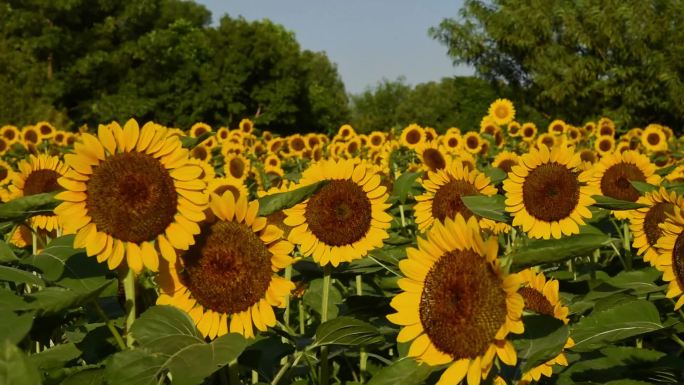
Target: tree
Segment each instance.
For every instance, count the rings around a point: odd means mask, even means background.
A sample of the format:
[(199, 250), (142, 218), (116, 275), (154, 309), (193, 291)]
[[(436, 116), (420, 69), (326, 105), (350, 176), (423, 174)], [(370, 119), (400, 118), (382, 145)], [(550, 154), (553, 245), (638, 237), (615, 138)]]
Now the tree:
[(684, 121), (684, 83), (684, 2), (677, 0), (605, 0), (563, 1), (495, 0), (491, 2), (466, 0), (459, 19), (444, 19), (438, 28), (431, 29), (431, 35), (446, 45), (454, 62), (474, 65), (479, 75), (493, 82), (503, 82), (510, 86), (519, 104), (529, 104), (548, 114), (547, 118), (559, 117), (578, 123), (603, 115), (611, 117), (627, 128), (656, 121), (678, 128)]

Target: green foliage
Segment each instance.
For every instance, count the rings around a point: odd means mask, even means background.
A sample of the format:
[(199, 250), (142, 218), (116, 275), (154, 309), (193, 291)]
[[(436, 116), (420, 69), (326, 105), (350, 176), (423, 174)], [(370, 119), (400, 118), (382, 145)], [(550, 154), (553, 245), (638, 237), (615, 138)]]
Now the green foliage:
[(473, 65), (479, 74), (496, 83), (504, 82), (509, 85), (519, 105), (530, 105), (549, 114), (544, 119), (558, 117), (572, 120), (576, 125), (603, 115), (613, 118), (626, 129), (656, 121), (677, 128), (683, 124), (684, 108), (682, 73), (684, 54), (680, 47), (684, 37), (684, 3), (674, 0), (547, 1), (543, 2), (466, 0), (458, 18), (448, 18), (431, 31), (432, 36), (447, 46), (449, 54), (455, 62)]

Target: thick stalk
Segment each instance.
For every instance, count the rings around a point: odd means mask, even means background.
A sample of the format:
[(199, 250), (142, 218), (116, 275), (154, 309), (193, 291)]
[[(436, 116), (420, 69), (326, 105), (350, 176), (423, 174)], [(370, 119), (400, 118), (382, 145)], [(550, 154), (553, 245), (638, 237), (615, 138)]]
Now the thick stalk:
[(125, 297), (125, 314), (126, 336), (127, 347), (133, 347), (133, 337), (130, 331), (133, 324), (136, 318), (136, 292), (135, 281), (136, 279), (135, 274), (132, 269), (128, 268), (124, 274), (122, 281)]
[[(328, 317), (328, 311), (329, 293), (331, 277), (332, 268), (330, 264), (329, 264), (324, 267), (322, 300), (321, 305), (321, 323), (327, 322)], [(320, 376), (319, 380), (321, 385), (328, 385), (329, 381), (328, 352), (329, 354), (328, 346), (326, 345), (321, 347), (320, 364)]]

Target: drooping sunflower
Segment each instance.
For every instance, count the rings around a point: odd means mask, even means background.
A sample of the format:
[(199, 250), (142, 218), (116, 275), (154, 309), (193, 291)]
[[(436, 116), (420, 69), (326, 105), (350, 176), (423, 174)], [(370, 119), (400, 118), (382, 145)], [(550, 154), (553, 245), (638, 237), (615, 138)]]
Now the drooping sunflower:
[(647, 152), (667, 151), (668, 147), (666, 136), (661, 125), (655, 124), (649, 124), (644, 130), (641, 136), (640, 140)]
[(390, 226), (391, 216), (384, 211), (391, 205), (386, 203), (388, 196), (386, 187), (381, 184), (381, 176), (372, 170), (371, 166), (357, 160), (322, 160), (311, 165), (302, 174), (300, 185), (306, 185), (326, 180), (327, 184), (303, 202), (283, 211), (287, 216), (284, 223), (293, 228), (287, 239), (298, 245), (303, 256), (313, 256), (314, 261), (325, 267), (329, 262), (334, 266), (364, 257), (370, 250), (383, 246), (383, 240), (388, 237), (387, 230)]
[(447, 156), (443, 148), (435, 142), (428, 142), (416, 147), (415, 150), (419, 157), (423, 167), (427, 171), (431, 171), (433, 172), (437, 170), (444, 169), (447, 165)]
[(680, 197), (674, 192), (668, 192), (663, 186), (660, 189), (649, 192), (639, 198), (636, 202), (648, 205), (648, 207), (640, 208), (632, 211), (630, 217), (630, 229), (633, 235), (633, 247), (638, 249), (638, 255), (643, 255), (644, 260), (654, 266), (658, 253), (655, 246), (659, 239), (663, 235), (663, 231), (660, 225), (664, 223), (667, 218), (668, 214), (673, 214), (675, 207), (684, 208), (684, 197)]
[(463, 145), (466, 151), (472, 154), (478, 154), (482, 149), (483, 141), (478, 133), (473, 131), (470, 131), (463, 135)]
[(680, 207), (675, 206), (672, 213), (662, 226), (662, 235), (657, 242), (655, 246), (659, 253), (655, 262), (655, 267), (664, 274), (662, 280), (669, 282), (666, 297), (676, 300), (674, 308), (676, 310), (680, 309), (684, 303), (684, 297), (682, 294), (684, 291), (684, 216)]
[[(543, 273), (536, 273), (529, 268), (517, 274), (521, 277), (523, 286), (517, 291), (523, 298), (525, 305), (523, 310), (553, 317), (561, 321), (567, 325), (569, 321), (568, 317), (569, 309), (561, 304), (559, 293), (559, 282), (553, 279), (547, 280)], [(551, 377), (554, 365), (568, 366), (568, 362), (564, 352), (562, 350), (557, 356), (531, 369), (522, 375), (520, 383), (525, 384), (540, 380), (541, 376)], [(564, 345), (564, 349), (574, 346), (574, 340), (569, 336)]]
[(521, 135), (522, 139), (526, 142), (531, 142), (534, 140), (537, 133), (537, 128), (535, 124), (530, 122), (527, 122), (522, 125), (521, 131)]
[(469, 385), (478, 385), (487, 375), (496, 356), (505, 364), (514, 366), (518, 360), (512, 342), (505, 339), (509, 333), (523, 333), (521, 317), (524, 304), (522, 297), (517, 292), (521, 282), (518, 275), (506, 275), (501, 269), (497, 258), (498, 244), (496, 237), (490, 237), (486, 242), (482, 239), (476, 218), (471, 217), (467, 222), (459, 214), (455, 220), (447, 219), (445, 223), (436, 223), (424, 238), (418, 238), (418, 248), (407, 248), (407, 258), (399, 262), (399, 266), (405, 277), (399, 279), (398, 284), (403, 291), (393, 298), (390, 304), (398, 312), (387, 316), (392, 323), (402, 326), (397, 338), (398, 342), (412, 342), (407, 355), (429, 365), (450, 365), (441, 375), (439, 384), (457, 384), (465, 378)]
[(596, 139), (594, 144), (594, 148), (599, 155), (604, 156), (611, 154), (615, 148), (615, 139), (611, 136), (601, 136)]
[(191, 137), (198, 137), (203, 134), (207, 132), (212, 132), (212, 128), (208, 124), (200, 122), (194, 124), (191, 128), (189, 133)]
[(147, 123), (140, 129), (137, 122), (131, 118), (122, 128), (118, 123), (98, 126), (98, 137), (84, 133), (74, 147), (75, 154), (65, 154), (65, 162), (72, 168), (58, 181), (66, 190), (55, 197), (63, 202), (55, 210), (61, 221), (66, 233), (76, 233), (74, 247), (85, 248), (88, 256), (97, 256), (98, 263), (107, 261), (109, 269), (115, 269), (126, 259), (128, 267), (138, 273), (144, 266), (153, 271), (158, 269), (160, 255), (169, 262), (176, 262), (176, 249), (185, 250), (195, 242), (193, 236), (199, 233), (198, 222), (204, 219), (203, 209), (206, 205), (205, 182), (199, 178), (203, 168), (189, 163), (188, 151), (183, 149), (177, 136), (169, 136), (166, 128), (151, 122)]
[[(67, 173), (68, 167), (56, 157), (43, 154), (36, 156), (30, 155), (28, 160), (22, 160), (18, 165), (19, 172), (15, 173), (12, 183), (9, 187), (10, 193), (14, 198), (57, 191), (61, 189), (58, 179)], [(50, 231), (60, 228), (61, 223), (60, 218), (53, 214), (48, 213), (34, 216), (30, 219), (30, 225), (35, 229), (43, 229)]]
[(502, 170), (507, 173), (511, 172), (512, 167), (519, 163), (519, 157), (516, 153), (508, 151), (503, 151), (498, 153), (494, 159), (492, 165), (494, 167), (500, 168)]
[(513, 226), (521, 226), (530, 237), (548, 239), (552, 237), (557, 239), (564, 235), (578, 234), (580, 225), (584, 224), (584, 218), (591, 218), (591, 213), (587, 207), (596, 202), (591, 197), (596, 189), (584, 184), (592, 177), (589, 171), (580, 172), (581, 158), (572, 147), (561, 146), (550, 150), (543, 145), (539, 150), (532, 149), (529, 153), (521, 156), (518, 165), (513, 167), (503, 185), (506, 195), (506, 210), (513, 215)]
[(242, 155), (236, 154), (230, 154), (225, 157), (224, 174), (238, 180), (242, 180), (246, 179), (249, 173), (250, 167), (250, 162), (247, 158)]
[(282, 239), (283, 231), (272, 225), (268, 225), (265, 217), (257, 217), (258, 201), (249, 202), (243, 195), (236, 201), (229, 191), (222, 196), (212, 195), (209, 206), (213, 215), (203, 224), (197, 238), (197, 242), (172, 263), (162, 263), (158, 280), (161, 292), (156, 304), (172, 305), (188, 313), (203, 336), (213, 339), (229, 332), (241, 334), (249, 338), (254, 337), (254, 327), (262, 332), (277, 324), (273, 307), (284, 307), (286, 298), (296, 286), (290, 281), (275, 274), (292, 263), (291, 253), (294, 245)]
[(493, 119), (496, 124), (500, 125), (504, 125), (509, 123), (514, 120), (515, 116), (515, 109), (513, 104), (510, 100), (506, 99), (498, 99), (490, 105), (488, 112), (489, 116)]
[(496, 194), (497, 190), (491, 184), (489, 178), (477, 170), (467, 168), (460, 160), (454, 160), (445, 169), (427, 173), (427, 177), (423, 180), (422, 185), (427, 192), (416, 197), (415, 214), (419, 230), (424, 231), (428, 229), (437, 221), (443, 222), (449, 218), (454, 219), (458, 213), (465, 218), (470, 218), (473, 214), (464, 204), (461, 197), (471, 195), (482, 195), (491, 196)]
[[(646, 156), (633, 151), (626, 151), (622, 153), (615, 152), (602, 158), (599, 162), (594, 165), (593, 174), (590, 184), (594, 186), (597, 192), (605, 196), (625, 201), (636, 202), (640, 195), (638, 191), (631, 185), (630, 181), (635, 181), (644, 182), (655, 185), (659, 184), (660, 178), (655, 172), (657, 167), (650, 162)], [(628, 219), (629, 212), (625, 210), (623, 211), (613, 211), (614, 216), (619, 219)]]

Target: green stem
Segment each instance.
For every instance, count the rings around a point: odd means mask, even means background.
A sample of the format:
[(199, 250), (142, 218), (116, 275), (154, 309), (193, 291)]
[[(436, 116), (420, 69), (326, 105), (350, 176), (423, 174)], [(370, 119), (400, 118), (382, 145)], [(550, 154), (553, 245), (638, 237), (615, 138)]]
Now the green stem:
[(282, 366), (281, 367), (271, 383), (271, 385), (277, 385), (284, 375), (286, 374), (290, 367), (292, 367), (296, 366), (299, 361), (305, 353), (303, 352), (299, 352), (293, 361), (288, 360), (286, 364)]
[(241, 384), (239, 376), (239, 371), (237, 359), (235, 359), (229, 363), (228, 371), (229, 371), (230, 384), (233, 385), (241, 385)]
[(671, 336), (672, 340), (676, 342), (680, 347), (684, 348), (684, 341), (681, 340), (676, 334), (672, 334)]
[(402, 228), (406, 227), (406, 223), (404, 209), (403, 204), (400, 204), (399, 206), (400, 216)]
[(96, 300), (92, 301), (92, 302), (96, 311), (100, 317), (105, 322), (107, 327), (110, 331), (114, 338), (121, 351), (126, 350), (126, 345), (123, 339), (117, 329)]
[(125, 313), (126, 335), (127, 347), (133, 347), (133, 337), (130, 331), (133, 324), (136, 318), (136, 291), (135, 282), (136, 278), (133, 270), (128, 268), (122, 281), (125, 295)]
[[(324, 267), (322, 300), (321, 307), (321, 323), (327, 322), (328, 317), (328, 310), (329, 294), (332, 268), (330, 264), (328, 264)], [(329, 381), (328, 352), (329, 354), (328, 346), (326, 345), (321, 347), (320, 364), (320, 376), (319, 380), (321, 385), (328, 385)]]
[[(359, 367), (359, 376), (360, 382), (364, 383), (363, 376), (367, 366), (368, 354), (363, 346), (360, 348)], [(360, 274), (355, 276), (356, 290), (356, 294), (359, 296), (363, 295), (362, 277)]]
[(305, 328), (306, 318), (306, 313), (304, 307), (303, 301), (301, 299), (298, 301), (299, 325), (299, 333), (300, 335), (304, 335), (306, 330)]
[(623, 247), (625, 251), (625, 256), (626, 270), (632, 270), (632, 255), (631, 251), (630, 232), (628, 222), (625, 221), (623, 224), (623, 233), (624, 231), (623, 242), (624, 242)]

